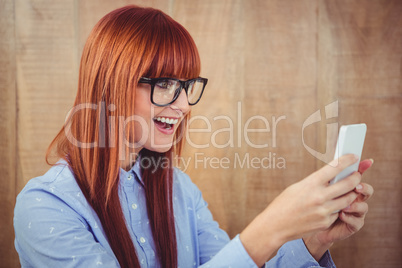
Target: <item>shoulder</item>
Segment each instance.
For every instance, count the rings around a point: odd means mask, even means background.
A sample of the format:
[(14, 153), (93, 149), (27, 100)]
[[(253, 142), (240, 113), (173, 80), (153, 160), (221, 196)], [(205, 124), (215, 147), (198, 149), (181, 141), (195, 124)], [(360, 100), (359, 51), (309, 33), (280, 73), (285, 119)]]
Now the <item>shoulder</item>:
[(60, 191), (64, 193), (76, 192), (80, 189), (74, 177), (74, 176), (66, 162), (60, 161), (48, 170), (44, 175), (36, 177), (28, 181), (28, 182), (18, 196), (22, 197), (31, 191), (40, 190), (44, 192), (48, 192), (52, 193), (56, 191)]
[(52, 167), (46, 174), (30, 180), (18, 196), (14, 211), (15, 247), (21, 258), (27, 262), (33, 267), (60, 267), (65, 266), (72, 261), (78, 261), (85, 267), (84, 263), (95, 263), (102, 262), (108, 267), (116, 267), (116, 261), (105, 237), (99, 218), (86, 200), (67, 164), (60, 164)]
[(88, 213), (91, 209), (66, 162), (58, 162), (58, 164), (50, 168), (44, 175), (31, 179), (25, 186), (22, 191), (18, 194), (14, 211), (14, 218), (27, 218), (29, 215), (35, 217), (39, 214), (45, 217), (52, 211), (72, 212), (76, 216), (80, 215), (83, 216)]

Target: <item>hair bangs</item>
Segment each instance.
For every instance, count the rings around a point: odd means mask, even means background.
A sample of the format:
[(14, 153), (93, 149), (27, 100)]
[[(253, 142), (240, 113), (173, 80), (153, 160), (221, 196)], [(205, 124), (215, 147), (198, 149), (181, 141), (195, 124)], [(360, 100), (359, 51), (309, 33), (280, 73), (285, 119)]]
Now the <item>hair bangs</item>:
[(157, 27), (160, 29), (155, 29), (155, 38), (153, 40), (156, 52), (152, 58), (150, 66), (143, 76), (150, 78), (159, 77), (171, 77), (185, 79), (190, 79), (198, 77), (200, 74), (201, 66), (200, 59), (197, 48), (194, 41), (186, 29), (178, 23), (169, 17), (161, 15), (158, 19), (163, 20), (163, 27)]

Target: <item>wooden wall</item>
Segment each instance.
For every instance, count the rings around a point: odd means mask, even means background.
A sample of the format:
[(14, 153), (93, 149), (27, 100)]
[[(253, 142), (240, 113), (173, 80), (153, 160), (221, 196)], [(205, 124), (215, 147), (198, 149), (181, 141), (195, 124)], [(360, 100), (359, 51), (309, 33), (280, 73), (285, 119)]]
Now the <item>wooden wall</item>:
[[(18, 258), (13, 245), (12, 215), (16, 196), (30, 178), (43, 174), (48, 168), (44, 160), (45, 149), (60, 128), (75, 96), (80, 55), (88, 33), (96, 22), (109, 11), (130, 3), (155, 7), (163, 10), (185, 26), (193, 36), (199, 48), (203, 66), (202, 76), (209, 78), (207, 90), (201, 102), (193, 110), (194, 120), (190, 127), (192, 132), (183, 157), (190, 163), (186, 171), (202, 191), (215, 217), (231, 237), (238, 233), (287, 186), (303, 178), (325, 164), (308, 152), (302, 142), (302, 128), (305, 121), (311, 114), (321, 109), (322, 120), (305, 128), (304, 135), (306, 145), (324, 154), (327, 141), (333, 151), (336, 135), (333, 127), (327, 137), (326, 126), (365, 122), (368, 128), (363, 157), (376, 160), (373, 167), (363, 178), (375, 187), (375, 195), (369, 202), (370, 208), (365, 227), (353, 237), (335, 245), (331, 252), (338, 267), (399, 267), (402, 262), (402, 147), (401, 143), (402, 129), (402, 0), (212, 0), (194, 1), (176, 0), (140, 1), (118, 0), (113, 1), (85, 0), (0, 0), (0, 186), (0, 267), (19, 267)], [(335, 117), (326, 119), (325, 106), (332, 103), (336, 106)], [(198, 129), (207, 129), (205, 118), (210, 122), (210, 131), (202, 133)], [(248, 120), (250, 129), (261, 129), (243, 134)], [(265, 144), (265, 148), (254, 147)]]

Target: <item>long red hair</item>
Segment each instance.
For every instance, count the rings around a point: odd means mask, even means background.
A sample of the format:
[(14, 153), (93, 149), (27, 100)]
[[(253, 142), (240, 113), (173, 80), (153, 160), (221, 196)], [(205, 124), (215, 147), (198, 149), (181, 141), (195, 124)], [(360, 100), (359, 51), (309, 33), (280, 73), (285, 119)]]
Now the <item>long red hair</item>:
[[(80, 67), (78, 89), (74, 107), (82, 107), (69, 115), (63, 127), (47, 149), (46, 159), (47, 163), (54, 150), (57, 156), (66, 160), (86, 198), (98, 215), (111, 247), (121, 267), (140, 267), (139, 262), (123, 214), (118, 193), (121, 158), (128, 157), (125, 138), (132, 140), (129, 133), (134, 133), (134, 124), (125, 124), (120, 118), (127, 118), (134, 114), (134, 103), (136, 88), (140, 77), (169, 77), (192, 78), (198, 77), (200, 72), (200, 60), (196, 46), (190, 35), (181, 25), (159, 10), (134, 6), (127, 6), (108, 13), (98, 22), (90, 34), (83, 51)], [(143, 149), (140, 153), (140, 159), (158, 158), (169, 159), (170, 167), (153, 166), (148, 169), (141, 168), (142, 177), (145, 187), (148, 214), (159, 261), (163, 267), (177, 267), (177, 246), (172, 197), (173, 165), (173, 155), (179, 153), (183, 143), (182, 139), (166, 153), (158, 153)], [(184, 132), (186, 120), (183, 120), (176, 133), (176, 140)], [(156, 159), (149, 163), (162, 163)]]

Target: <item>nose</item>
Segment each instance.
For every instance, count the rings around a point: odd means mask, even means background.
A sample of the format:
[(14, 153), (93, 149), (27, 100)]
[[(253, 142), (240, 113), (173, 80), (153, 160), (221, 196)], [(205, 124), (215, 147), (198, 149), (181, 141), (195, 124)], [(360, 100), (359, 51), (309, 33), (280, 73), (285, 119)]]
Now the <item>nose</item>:
[(180, 94), (176, 100), (171, 104), (171, 108), (176, 108), (180, 110), (184, 114), (188, 113), (190, 109), (190, 107), (188, 103), (188, 99), (185, 90), (182, 90)]

